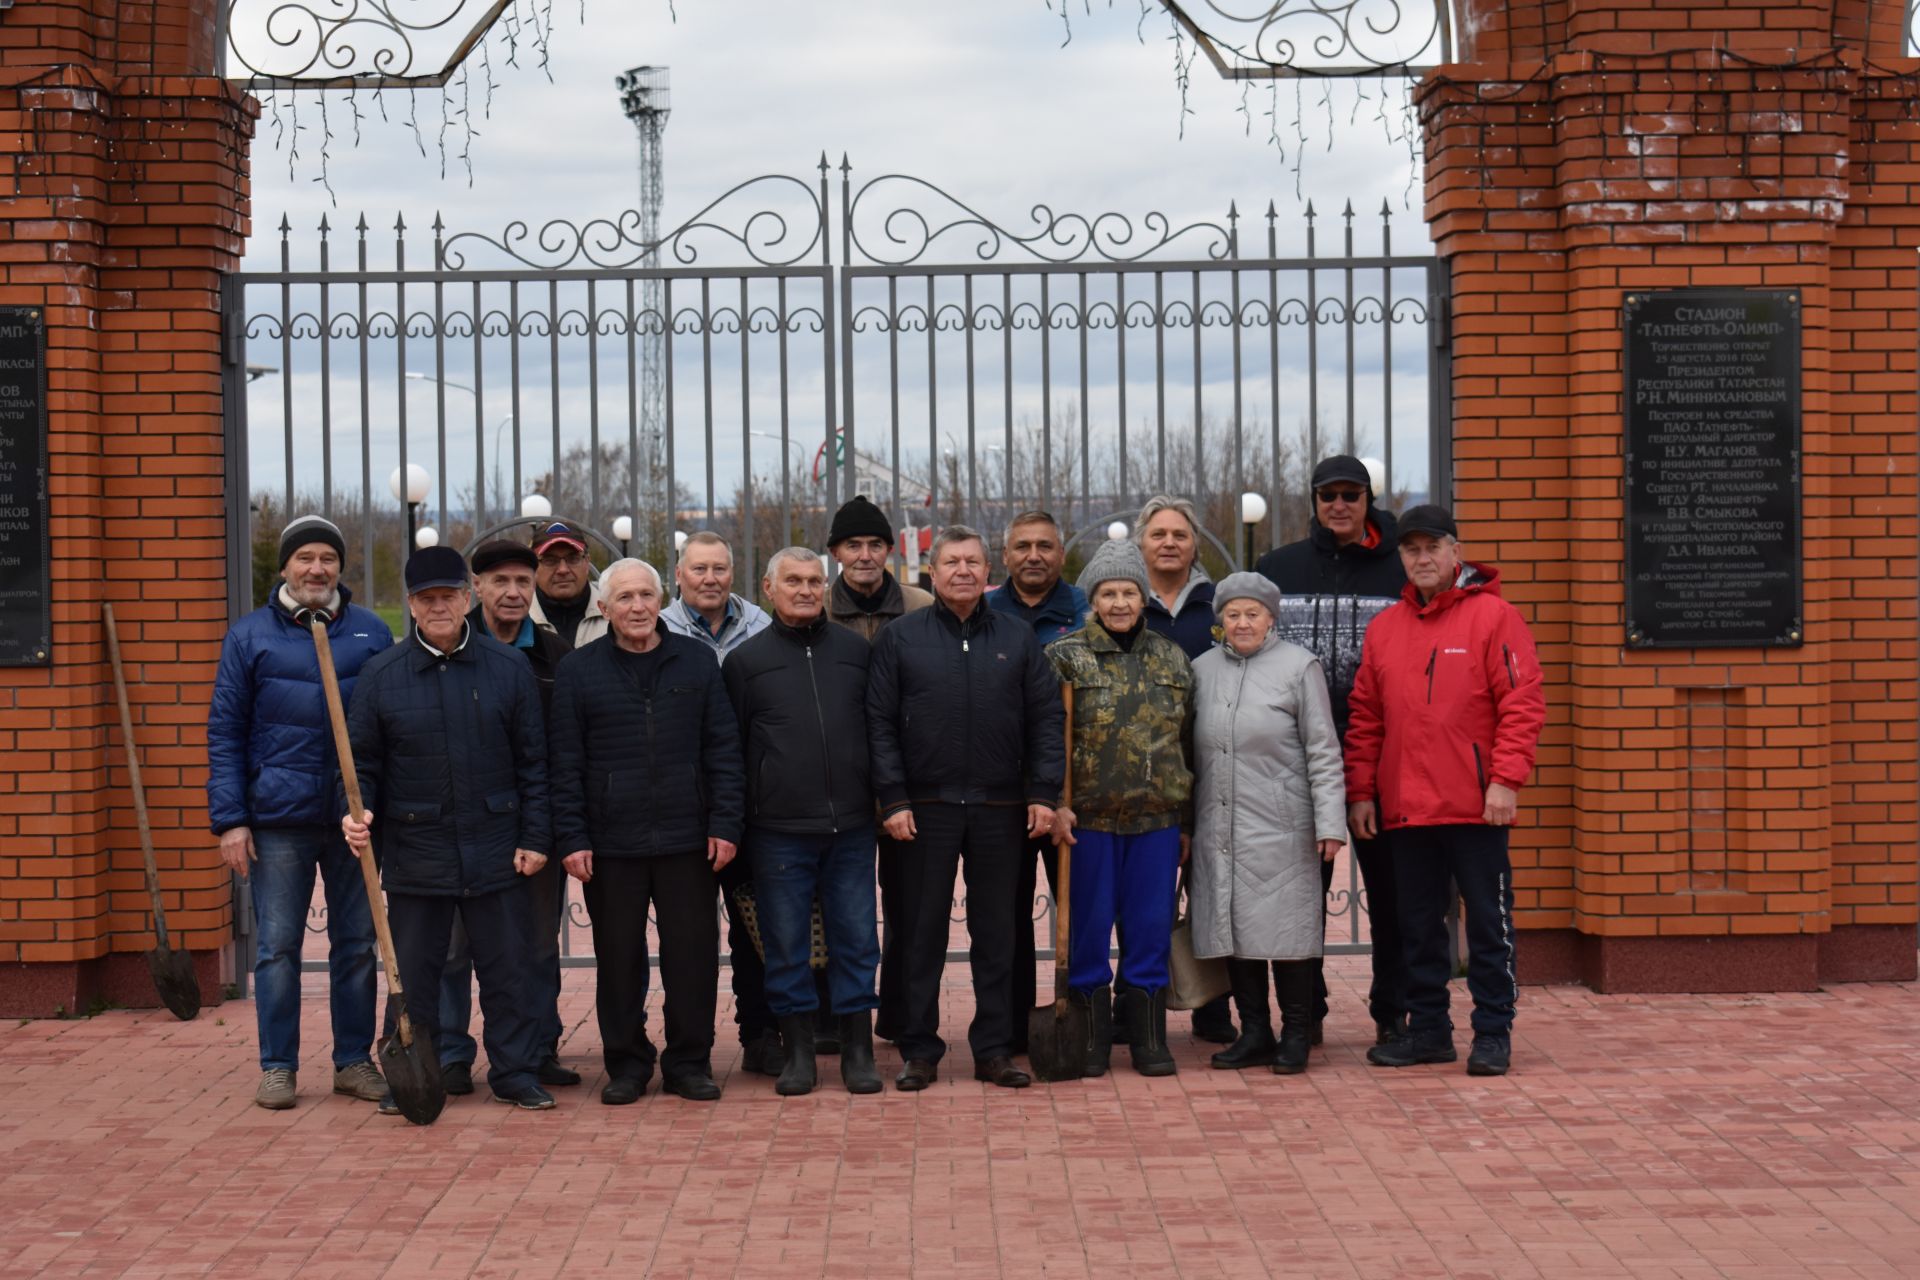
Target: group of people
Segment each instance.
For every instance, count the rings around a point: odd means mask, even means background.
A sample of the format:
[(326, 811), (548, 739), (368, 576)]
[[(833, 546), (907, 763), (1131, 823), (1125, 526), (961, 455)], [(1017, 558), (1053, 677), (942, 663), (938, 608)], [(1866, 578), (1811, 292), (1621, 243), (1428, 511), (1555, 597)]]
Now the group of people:
[[(697, 1101), (720, 1097), (713, 1069), (722, 902), (743, 1066), (791, 1097), (819, 1087), (818, 1056), (832, 1053), (850, 1093), (881, 1091), (875, 1034), (899, 1050), (898, 1090), (928, 1088), (945, 1056), (940, 999), (956, 880), (964, 882), (974, 1012), (966, 1038), (976, 1080), (1024, 1088), (1027, 1012), (1035, 1002), (1033, 894), (1061, 848), (1072, 858), (1068, 986), (1086, 1012), (1085, 1074), (1104, 1074), (1117, 1042), (1146, 1076), (1176, 1071), (1167, 1031), (1172, 935), (1184, 892), (1197, 958), (1226, 957), (1232, 995), (1193, 1011), (1194, 1035), (1224, 1044), (1212, 1066), (1301, 1072), (1322, 1035), (1324, 902), (1334, 860), (1350, 840), (1371, 903), (1375, 1064), (1453, 1061), (1446, 913), (1457, 889), (1465, 904), (1475, 1074), (1504, 1073), (1515, 1003), (1507, 836), (1545, 714), (1534, 645), (1490, 566), (1466, 561), (1444, 509), (1380, 510), (1364, 464), (1337, 456), (1315, 468), (1311, 535), (1214, 584), (1199, 564), (1200, 524), (1189, 501), (1153, 497), (1128, 538), (1102, 542), (1070, 583), (1061, 528), (1045, 511), (1017, 515), (1001, 538), (1005, 580), (991, 589), (987, 537), (958, 525), (933, 537), (929, 592), (888, 572), (894, 533), (883, 511), (857, 496), (834, 514), (826, 557), (796, 545), (768, 559), (757, 604), (735, 591), (732, 549), (711, 532), (689, 537), (668, 584), (651, 564), (623, 557), (592, 578), (584, 533), (558, 521), (532, 539), (416, 551), (405, 566), (410, 632), (401, 642), (340, 581), (345, 539), (317, 515), (292, 522), (281, 536), (282, 586), (226, 639), (209, 728), (209, 810), (227, 864), (253, 880), (262, 1107), (292, 1107), (297, 1093), (299, 944), (317, 872), (327, 892), (335, 1091), (395, 1109), (371, 1057), (375, 989), (372, 923), (355, 858), (378, 855), (409, 1017), (432, 1034), (449, 1094), (473, 1092), (469, 994), (477, 976), (492, 1096), (530, 1110), (581, 1077), (560, 1061), (558, 937), (569, 877), (581, 881), (592, 928), (607, 1105), (637, 1102), (658, 1072), (664, 1091)], [(330, 635), (365, 812), (346, 811), (309, 626), (318, 618)], [(664, 998), (661, 1046), (647, 1034), (650, 911)]]

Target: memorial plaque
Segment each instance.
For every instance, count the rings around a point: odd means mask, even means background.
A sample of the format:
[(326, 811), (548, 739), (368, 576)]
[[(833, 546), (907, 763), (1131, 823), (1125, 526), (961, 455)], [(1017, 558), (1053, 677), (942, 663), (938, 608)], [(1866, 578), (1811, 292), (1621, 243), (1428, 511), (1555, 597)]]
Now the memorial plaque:
[(1683, 289), (1629, 293), (1625, 299), (1626, 535), (1626, 643), (1632, 647), (1674, 646), (1796, 645), (1802, 642), (1800, 513), (1801, 325), (1799, 294), (1793, 290)]
[(51, 617), (45, 332), (42, 312), (38, 308), (0, 307), (0, 666), (47, 665), (51, 660)]

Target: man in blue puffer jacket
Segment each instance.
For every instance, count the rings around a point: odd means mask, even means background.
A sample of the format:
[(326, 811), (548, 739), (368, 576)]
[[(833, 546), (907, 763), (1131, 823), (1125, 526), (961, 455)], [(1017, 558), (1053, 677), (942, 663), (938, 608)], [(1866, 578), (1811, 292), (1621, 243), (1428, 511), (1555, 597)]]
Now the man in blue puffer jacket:
[(338, 769), (309, 621), (315, 613), (329, 618), (328, 632), (343, 697), (350, 695), (362, 665), (394, 643), (389, 629), (373, 612), (353, 604), (340, 578), (345, 542), (338, 527), (318, 516), (305, 516), (287, 525), (280, 542), (281, 584), (267, 604), (240, 619), (225, 637), (208, 722), (208, 810), (224, 861), (238, 876), (251, 877), (256, 939), (255, 996), (262, 1077), (254, 1100), (268, 1110), (293, 1107), (299, 1052), (300, 953), (317, 870), (324, 882), (328, 908), (329, 964), (335, 1092), (375, 1102), (385, 1085), (370, 1059), (375, 1003), (375, 942), (362, 875), (333, 822)]

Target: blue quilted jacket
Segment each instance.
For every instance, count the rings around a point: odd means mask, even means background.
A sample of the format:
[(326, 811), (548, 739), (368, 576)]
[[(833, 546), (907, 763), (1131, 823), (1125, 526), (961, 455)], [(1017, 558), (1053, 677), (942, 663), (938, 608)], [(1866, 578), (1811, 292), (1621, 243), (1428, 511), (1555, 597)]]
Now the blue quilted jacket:
[[(335, 800), (338, 770), (313, 640), (279, 603), (277, 590), (273, 601), (238, 620), (224, 639), (208, 721), (209, 770), (207, 788), (210, 824), (216, 835), (236, 826), (270, 828), (337, 823)], [(374, 612), (350, 604), (350, 592), (340, 586), (343, 608), (328, 632), (343, 699), (349, 699), (358, 674), (367, 661), (393, 645), (387, 625)]]

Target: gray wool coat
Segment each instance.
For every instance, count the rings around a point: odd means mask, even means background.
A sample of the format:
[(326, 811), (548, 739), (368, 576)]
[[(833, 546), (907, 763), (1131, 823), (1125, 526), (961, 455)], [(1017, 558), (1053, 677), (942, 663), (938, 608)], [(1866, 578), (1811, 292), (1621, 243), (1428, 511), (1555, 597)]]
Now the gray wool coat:
[(1323, 951), (1319, 841), (1347, 839), (1342, 756), (1323, 668), (1309, 651), (1273, 634), (1259, 650), (1244, 658), (1223, 644), (1195, 660), (1195, 818), (1189, 886), (1195, 956), (1287, 960), (1317, 958)]

